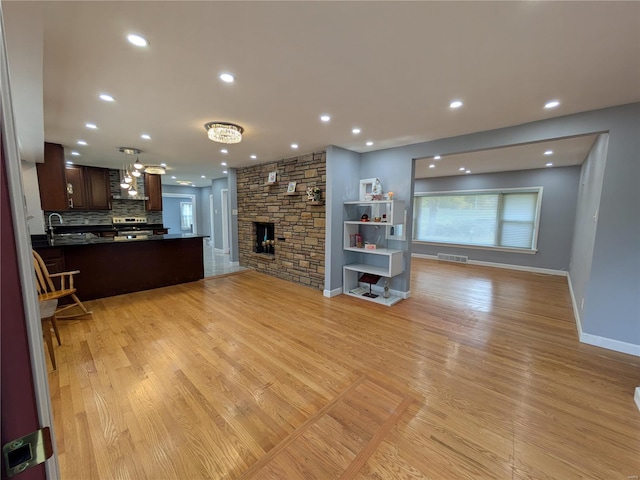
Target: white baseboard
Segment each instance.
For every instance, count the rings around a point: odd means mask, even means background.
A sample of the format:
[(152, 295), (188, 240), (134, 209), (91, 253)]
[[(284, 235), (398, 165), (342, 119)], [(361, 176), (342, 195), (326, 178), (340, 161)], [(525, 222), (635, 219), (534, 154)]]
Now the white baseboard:
[[(506, 269), (531, 272), (550, 275), (567, 276), (568, 272), (563, 270), (559, 270), (517, 265), (489, 262), (474, 260), (469, 260), (466, 264)], [(437, 255), (431, 255), (412, 253), (411, 256), (417, 258), (423, 258), (427, 259), (438, 260)]]
[(572, 303), (575, 320), (577, 331), (580, 338), (582, 334), (581, 319), (580, 314), (575, 296), (573, 289), (570, 275), (568, 275), (567, 278), (569, 288), (570, 296)]
[(640, 345), (633, 344), (583, 332), (581, 322), (581, 318), (574, 292), (572, 286), (571, 277), (567, 276), (571, 300), (572, 302), (576, 326), (580, 342), (595, 346), (612, 350), (636, 356), (640, 356)]
[(326, 288), (323, 292), (323, 296), (331, 298), (332, 297), (342, 294), (343, 289), (341, 288), (343, 287), (339, 287), (339, 288), (331, 290), (326, 290)]
[(640, 345), (633, 344), (603, 337), (582, 332), (579, 332), (579, 338), (580, 342), (599, 347), (615, 351), (640, 357)]
[(640, 411), (640, 387), (636, 387), (635, 392), (634, 399), (637, 406)]
[(239, 261), (230, 261), (229, 264), (231, 266), (238, 266), (240, 265)]

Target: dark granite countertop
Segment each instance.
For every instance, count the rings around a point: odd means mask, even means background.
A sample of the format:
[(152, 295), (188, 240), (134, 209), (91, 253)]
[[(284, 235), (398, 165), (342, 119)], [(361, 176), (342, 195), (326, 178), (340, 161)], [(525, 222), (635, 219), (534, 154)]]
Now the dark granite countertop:
[(190, 234), (177, 234), (151, 235), (146, 238), (134, 238), (130, 239), (116, 240), (112, 237), (100, 237), (88, 238), (79, 234), (78, 236), (72, 236), (54, 237), (53, 240), (47, 239), (45, 235), (32, 236), (32, 242), (33, 248), (39, 249), (56, 247), (85, 245), (108, 244), (122, 244), (134, 242), (176, 240), (194, 238), (208, 238), (210, 235)]

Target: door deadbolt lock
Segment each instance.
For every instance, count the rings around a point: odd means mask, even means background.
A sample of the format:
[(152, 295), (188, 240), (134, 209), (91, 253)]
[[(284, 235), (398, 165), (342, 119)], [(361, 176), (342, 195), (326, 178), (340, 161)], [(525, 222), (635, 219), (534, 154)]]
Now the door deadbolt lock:
[(41, 464), (52, 455), (53, 451), (50, 430), (49, 426), (41, 429), (7, 443), (3, 447), (3, 452), (7, 476), (12, 477), (34, 466)]

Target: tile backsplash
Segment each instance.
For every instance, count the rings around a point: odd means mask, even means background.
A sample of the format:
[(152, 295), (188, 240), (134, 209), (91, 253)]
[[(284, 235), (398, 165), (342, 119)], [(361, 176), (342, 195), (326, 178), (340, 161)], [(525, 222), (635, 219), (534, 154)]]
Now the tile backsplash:
[[(59, 212), (64, 221), (64, 225), (112, 225), (112, 217), (120, 217), (145, 216), (149, 224), (163, 224), (162, 212), (147, 212), (145, 209), (145, 200), (118, 199), (114, 198), (112, 201), (112, 210), (90, 211), (67, 211)], [(122, 192), (119, 186), (120, 180), (118, 170), (110, 170), (110, 177), (111, 191), (113, 196), (127, 195), (126, 192)], [(141, 178), (138, 179), (138, 191), (143, 195), (144, 183)], [(44, 214), (45, 225), (48, 225), (48, 215), (53, 212), (45, 211)], [(57, 219), (53, 222), (57, 225)]]

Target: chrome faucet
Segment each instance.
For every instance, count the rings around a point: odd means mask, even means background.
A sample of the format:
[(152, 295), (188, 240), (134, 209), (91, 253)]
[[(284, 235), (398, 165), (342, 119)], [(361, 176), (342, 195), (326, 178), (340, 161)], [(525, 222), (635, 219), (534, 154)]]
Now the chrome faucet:
[(62, 216), (58, 213), (54, 213), (56, 212), (52, 213), (51, 213), (48, 218), (48, 226), (51, 237), (53, 237), (53, 233), (52, 218), (53, 216), (57, 216), (59, 218), (60, 224), (64, 224)]

